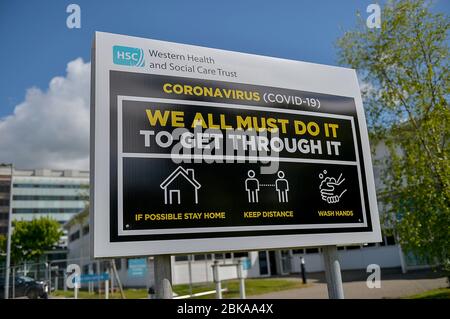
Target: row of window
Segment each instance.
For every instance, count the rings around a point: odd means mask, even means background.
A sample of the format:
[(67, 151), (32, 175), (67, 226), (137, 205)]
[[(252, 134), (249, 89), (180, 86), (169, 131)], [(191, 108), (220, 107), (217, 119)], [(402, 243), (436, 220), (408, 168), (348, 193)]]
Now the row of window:
[(88, 196), (69, 196), (39, 195), (14, 195), (12, 200), (48, 200), (52, 201), (53, 200), (74, 200), (72, 201), (88, 200)]
[[(193, 255), (193, 260), (197, 261), (206, 260), (211, 260), (214, 254), (214, 259), (230, 259), (242, 257), (248, 257), (248, 252), (234, 252), (236, 253), (213, 254), (199, 254)], [(321, 248), (306, 248), (302, 249), (293, 249), (293, 254), (313, 254), (321, 252)], [(386, 246), (395, 245), (396, 243), (394, 236), (384, 236), (383, 240), (380, 244), (380, 246)], [(363, 247), (360, 245), (354, 245), (352, 246), (339, 246), (337, 250), (353, 250), (360, 249)], [(179, 255), (175, 257), (175, 261), (188, 261), (188, 255)], [(368, 246), (376, 246), (375, 242), (367, 245)]]
[[(321, 252), (321, 248), (306, 248), (304, 249), (295, 249), (293, 250), (293, 254), (312, 254)], [(356, 250), (360, 249), (364, 247), (372, 247), (377, 245), (376, 243), (370, 243), (364, 246), (360, 245), (342, 246), (338, 246), (337, 250)], [(389, 246), (396, 245), (395, 237), (393, 236), (384, 236), (382, 237), (383, 241), (378, 245), (380, 246)]]
[[(92, 273), (97, 273), (97, 262), (93, 262), (95, 263), (83, 265), (82, 270), (85, 275), (86, 274), (90, 273), (90, 268), (92, 269)], [(103, 261), (99, 262), (100, 272), (104, 272), (107, 271), (110, 266), (111, 265), (109, 261)], [(122, 259), (120, 258), (115, 258), (114, 261), (117, 271), (121, 270), (122, 266)], [(126, 270), (127, 268), (128, 270), (128, 259), (125, 259)]]
[(43, 213), (45, 214), (50, 213), (77, 213), (81, 211), (83, 209), (77, 208), (13, 208), (13, 213), (28, 214), (36, 214)]
[(9, 183), (7, 184), (2, 183), (1, 185), (0, 183), (0, 193), (9, 193), (10, 191), (10, 187)]
[(80, 238), (80, 231), (77, 231), (69, 235), (69, 242), (72, 242)]
[[(232, 253), (226, 253), (206, 254), (198, 254), (192, 255), (194, 261), (210, 260), (214, 257), (215, 260), (231, 259), (236, 258), (244, 257), (248, 257), (248, 252), (236, 252)], [(179, 255), (175, 256), (175, 261), (188, 261), (189, 258), (188, 255)]]
[(8, 218), (9, 214), (7, 213), (0, 213), (0, 220), (8, 220)]
[(0, 206), (9, 206), (9, 199), (0, 199)]
[[(80, 238), (80, 230), (78, 230), (73, 233), (69, 235), (69, 242), (72, 242)], [(89, 234), (89, 225), (85, 225), (81, 230), (82, 236)]]
[(87, 185), (73, 184), (65, 184), (67, 185), (61, 184), (18, 184), (14, 183), (13, 186), (15, 188), (49, 188), (53, 189), (57, 188), (58, 189), (63, 188), (78, 189), (83, 188), (87, 188)]

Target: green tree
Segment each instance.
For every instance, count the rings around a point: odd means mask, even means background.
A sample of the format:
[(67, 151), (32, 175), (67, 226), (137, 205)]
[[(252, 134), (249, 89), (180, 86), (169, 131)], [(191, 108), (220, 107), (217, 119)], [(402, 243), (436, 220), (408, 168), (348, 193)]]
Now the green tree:
[(450, 271), (450, 178), (449, 145), (450, 115), (448, 102), (449, 92), (449, 57), (448, 34), (450, 22), (447, 15), (433, 13), (430, 9), (433, 3), (423, 0), (389, 1), (384, 7), (381, 16), (382, 24), (380, 29), (368, 29), (362, 17), (357, 28), (344, 34), (337, 43), (341, 63), (356, 69), (363, 85), (361, 86), (372, 144), (385, 143), (389, 154), (382, 164), (382, 188), (377, 196), (383, 201), (383, 222), (387, 229), (393, 230), (399, 237), (403, 248), (423, 258), (431, 264), (438, 263)]
[(5, 264), (6, 260), (6, 253), (7, 239), (5, 235), (0, 235), (0, 268), (3, 268)]
[(44, 253), (46, 251), (54, 247), (54, 246), (59, 240), (63, 233), (59, 224), (56, 220), (46, 217), (41, 217), (41, 218), (28, 221), (14, 221), (13, 224), (14, 228), (11, 240), (11, 259), (13, 264), (17, 264), (24, 260), (29, 260), (33, 259), (37, 261)]

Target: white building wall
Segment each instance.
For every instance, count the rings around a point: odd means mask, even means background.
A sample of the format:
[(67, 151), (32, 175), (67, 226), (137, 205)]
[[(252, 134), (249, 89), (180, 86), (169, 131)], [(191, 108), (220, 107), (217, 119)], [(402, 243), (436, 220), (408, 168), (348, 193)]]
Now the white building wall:
[[(12, 203), (13, 213), (13, 220), (30, 220), (44, 216), (53, 218), (62, 223), (67, 221), (85, 208), (87, 200), (74, 198), (86, 196), (89, 194), (88, 189), (89, 183), (88, 172), (84, 171), (63, 171), (42, 169), (44, 170), (15, 170), (13, 178), (13, 199)], [(72, 198), (60, 198), (63, 196)]]
[[(214, 260), (188, 261), (179, 261), (175, 262), (173, 257), (172, 261), (173, 265), (172, 278), (173, 284), (189, 284), (189, 263), (191, 263), (191, 269), (192, 283), (211, 282), (214, 280), (213, 277), (212, 265), (214, 264)], [(219, 275), (220, 279), (222, 280), (237, 279), (237, 267), (231, 264), (236, 263), (231, 259), (226, 259), (224, 260), (220, 260)], [(243, 274), (245, 278), (249, 276), (249, 271), (244, 269)]]

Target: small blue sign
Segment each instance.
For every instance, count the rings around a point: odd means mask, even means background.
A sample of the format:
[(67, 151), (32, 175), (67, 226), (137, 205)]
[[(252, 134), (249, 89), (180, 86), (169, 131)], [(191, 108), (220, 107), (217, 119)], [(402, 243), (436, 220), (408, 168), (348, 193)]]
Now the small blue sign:
[(144, 277), (147, 271), (147, 259), (145, 258), (138, 258), (136, 259), (129, 259), (128, 262), (128, 276), (131, 277)]
[(80, 276), (79, 282), (81, 283), (92, 282), (101, 281), (105, 281), (110, 279), (110, 277), (108, 273), (102, 273), (100, 274), (84, 274)]
[(251, 268), (251, 260), (249, 258), (245, 258), (242, 262), (243, 270), (247, 270)]

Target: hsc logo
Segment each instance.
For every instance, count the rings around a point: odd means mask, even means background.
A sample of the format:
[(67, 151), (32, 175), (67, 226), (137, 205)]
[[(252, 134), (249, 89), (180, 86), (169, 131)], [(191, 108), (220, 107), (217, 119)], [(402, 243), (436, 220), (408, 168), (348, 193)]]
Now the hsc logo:
[(114, 64), (131, 66), (142, 67), (145, 65), (144, 56), (144, 52), (142, 49), (123, 46), (113, 46), (113, 62)]

